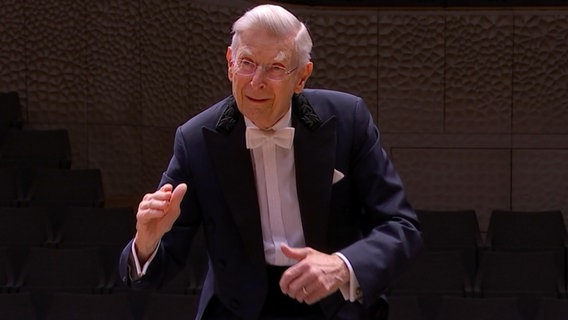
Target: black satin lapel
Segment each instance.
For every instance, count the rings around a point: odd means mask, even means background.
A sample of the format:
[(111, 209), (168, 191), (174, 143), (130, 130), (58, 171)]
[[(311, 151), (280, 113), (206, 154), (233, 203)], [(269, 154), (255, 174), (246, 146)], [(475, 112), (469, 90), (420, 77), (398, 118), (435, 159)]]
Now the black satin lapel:
[(336, 118), (332, 117), (315, 130), (308, 129), (303, 123), (299, 122), (296, 126), (294, 145), (296, 173), (297, 188), (303, 228), (306, 245), (316, 249), (322, 250), (326, 249), (329, 209), (331, 198), (332, 180), (335, 161), (336, 139)]
[(208, 151), (213, 161), (223, 194), (227, 202), (234, 220), (241, 234), (244, 245), (252, 259), (264, 263), (264, 252), (258, 201), (250, 151), (245, 147), (244, 122), (240, 121), (229, 134), (220, 133), (204, 127), (203, 132)]

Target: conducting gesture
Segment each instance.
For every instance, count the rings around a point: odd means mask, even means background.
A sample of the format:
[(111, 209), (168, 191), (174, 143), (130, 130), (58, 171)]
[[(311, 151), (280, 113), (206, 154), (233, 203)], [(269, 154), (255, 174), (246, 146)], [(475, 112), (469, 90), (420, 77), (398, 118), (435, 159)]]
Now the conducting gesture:
[(139, 261), (143, 263), (149, 258), (155, 249), (163, 235), (171, 229), (173, 224), (180, 214), (180, 204), (187, 189), (187, 185), (183, 183), (174, 188), (171, 184), (166, 184), (154, 193), (149, 193), (144, 196), (138, 207), (136, 229), (137, 230), (135, 238), (136, 247), (135, 247)]

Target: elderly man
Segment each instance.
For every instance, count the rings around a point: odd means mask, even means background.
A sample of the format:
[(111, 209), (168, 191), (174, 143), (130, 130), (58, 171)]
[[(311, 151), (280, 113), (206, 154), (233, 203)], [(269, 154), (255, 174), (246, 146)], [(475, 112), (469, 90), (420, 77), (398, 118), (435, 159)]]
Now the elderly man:
[(120, 271), (125, 282), (132, 287), (160, 286), (182, 268), (197, 229), (203, 225), (209, 261), (209, 269), (203, 285), (197, 315), (198, 319), (376, 319), (384, 315), (381, 296), (391, 280), (409, 264), (423, 244), (416, 215), (406, 199), (401, 181), (379, 142), (379, 133), (363, 100), (350, 94), (324, 90), (303, 89), (314, 68), (310, 58), (312, 40), (304, 24), (288, 11), (276, 5), (260, 5), (247, 12), (234, 23), (232, 42), (226, 53), (228, 77), (232, 84), (232, 95), (210, 107), (178, 128), (175, 139), (174, 153), (156, 192), (145, 195), (139, 206), (135, 239), (127, 245), (121, 257)]

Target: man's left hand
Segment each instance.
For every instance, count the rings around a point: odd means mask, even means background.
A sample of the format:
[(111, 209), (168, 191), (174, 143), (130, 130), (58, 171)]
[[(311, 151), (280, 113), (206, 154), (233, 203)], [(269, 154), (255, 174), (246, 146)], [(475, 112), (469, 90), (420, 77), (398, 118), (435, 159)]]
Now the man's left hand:
[(349, 269), (338, 255), (331, 255), (320, 252), (308, 247), (300, 248), (291, 248), (285, 245), (281, 246), (282, 251), (287, 257), (298, 261), (298, 263), (292, 266), (285, 271), (282, 276), (279, 283), (282, 292), (295, 299), (300, 302), (304, 302), (308, 304), (312, 304), (331, 294), (349, 282)]

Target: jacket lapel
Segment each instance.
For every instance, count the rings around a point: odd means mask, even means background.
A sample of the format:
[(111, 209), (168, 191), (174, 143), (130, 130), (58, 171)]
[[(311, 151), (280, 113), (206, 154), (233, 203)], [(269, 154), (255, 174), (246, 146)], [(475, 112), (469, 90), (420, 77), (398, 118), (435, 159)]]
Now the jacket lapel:
[(293, 105), (295, 112), (294, 125), (296, 129), (294, 144), (297, 189), (303, 228), (306, 245), (318, 250), (326, 251), (327, 234), (331, 195), (333, 173), (335, 161), (336, 139), (336, 118), (332, 117), (323, 123), (319, 119), (307, 101), (300, 96), (293, 100), (300, 105)]
[[(235, 223), (241, 234), (245, 248), (252, 259), (264, 264), (264, 253), (260, 217), (258, 202), (250, 152), (246, 147), (244, 131), (245, 127), (244, 120), (237, 111), (233, 110), (234, 121), (226, 119), (227, 111), (218, 123), (217, 131), (207, 128), (203, 128), (203, 132), (208, 151), (213, 161), (219, 183)], [(236, 109), (233, 105), (227, 107)], [(225, 126), (230, 123), (229, 127)]]

